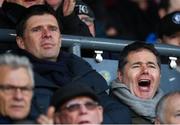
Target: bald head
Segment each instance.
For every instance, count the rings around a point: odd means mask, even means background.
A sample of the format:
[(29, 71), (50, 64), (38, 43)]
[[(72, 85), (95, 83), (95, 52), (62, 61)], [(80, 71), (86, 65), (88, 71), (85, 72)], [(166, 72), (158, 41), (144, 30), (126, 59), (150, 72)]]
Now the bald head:
[(175, 92), (169, 93), (163, 97), (162, 98), (159, 102), (156, 108), (156, 124), (180, 124), (180, 91)]

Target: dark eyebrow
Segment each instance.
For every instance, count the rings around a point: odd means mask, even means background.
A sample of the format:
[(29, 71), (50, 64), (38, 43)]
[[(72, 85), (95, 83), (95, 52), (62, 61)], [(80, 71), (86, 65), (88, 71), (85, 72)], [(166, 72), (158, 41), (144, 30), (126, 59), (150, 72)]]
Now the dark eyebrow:
[(178, 111), (175, 111), (174, 115), (175, 113), (175, 115), (180, 114), (180, 110), (176, 110)]
[(151, 64), (156, 65), (157, 63), (149, 61), (148, 63), (147, 61), (147, 64)]
[(59, 28), (59, 26), (55, 24), (50, 24), (52, 23), (48, 24), (45, 26), (50, 27), (54, 27)]
[(139, 65), (143, 63), (141, 62), (135, 62), (130, 65)]
[(43, 26), (37, 25), (39, 26), (32, 27), (31, 30), (35, 29), (39, 29)]
[[(139, 65), (143, 63), (141, 62), (135, 62), (130, 65)], [(157, 63), (150, 61), (145, 64), (151, 64), (156, 65)]]
[(175, 111), (178, 113), (180, 112), (180, 110)]

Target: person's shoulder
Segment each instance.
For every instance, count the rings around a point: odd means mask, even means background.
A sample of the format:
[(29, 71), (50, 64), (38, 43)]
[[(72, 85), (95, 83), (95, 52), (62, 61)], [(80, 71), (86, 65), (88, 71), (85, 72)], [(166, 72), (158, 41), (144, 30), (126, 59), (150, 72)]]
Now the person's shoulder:
[(76, 61), (77, 59), (77, 61), (81, 60), (82, 61), (86, 61), (84, 60), (80, 57), (72, 53), (64, 52), (66, 51), (61, 51), (60, 54), (60, 59), (67, 60)]
[(130, 111), (132, 118), (132, 123), (135, 124), (152, 124), (151, 121), (146, 119), (142, 116), (136, 113), (132, 110), (130, 110)]
[(0, 18), (1, 16), (0, 21), (0, 28), (9, 29), (14, 29), (14, 26), (12, 26), (12, 22), (11, 21), (8, 17), (6, 13), (1, 6), (0, 11)]

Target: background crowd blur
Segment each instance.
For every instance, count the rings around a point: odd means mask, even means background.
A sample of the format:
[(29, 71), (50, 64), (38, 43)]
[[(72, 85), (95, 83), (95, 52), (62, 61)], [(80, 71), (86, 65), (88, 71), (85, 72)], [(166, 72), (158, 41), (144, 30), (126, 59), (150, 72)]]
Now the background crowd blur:
[[(83, 59), (75, 55), (64, 52), (65, 48), (60, 49), (61, 47), (61, 34), (103, 38), (107, 38), (134, 41), (138, 41), (134, 48), (140, 48), (133, 50), (133, 53), (125, 47), (126, 50), (131, 52), (133, 58), (128, 57), (128, 52), (127, 53), (127, 64), (125, 59), (124, 67), (132, 61), (137, 61), (132, 69), (140, 68), (139, 75), (134, 75), (138, 70), (125, 80), (121, 81), (132, 88), (128, 80), (132, 77), (132, 81), (136, 79), (133, 85), (137, 85), (133, 89), (139, 91), (132, 91), (130, 88), (130, 95), (127, 95), (136, 99), (132, 93), (139, 94), (138, 103), (139, 105), (139, 98), (146, 99), (153, 98), (158, 92), (156, 91), (160, 83), (160, 59), (154, 59), (157, 54), (151, 55), (155, 52), (149, 52), (149, 49), (142, 49), (144, 44), (148, 46), (152, 46), (147, 43), (162, 43), (180, 46), (180, 0), (0, 0), (0, 29), (14, 29), (16, 32), (16, 39), (18, 50), (14, 50), (11, 47), (11, 53), (27, 56), (33, 65), (33, 70), (35, 74), (35, 87), (17, 86), (0, 86), (1, 91), (10, 90), (17, 93), (26, 90), (30, 92), (34, 91), (31, 110), (28, 117), (31, 119), (36, 119), (40, 114), (45, 113), (50, 103), (51, 98), (55, 90), (70, 83), (73, 80), (82, 80), (85, 85), (91, 87), (101, 100), (103, 111), (103, 123), (107, 124), (120, 123), (131, 123), (131, 119), (129, 113), (129, 109), (120, 101), (114, 100), (114, 96), (109, 96), (107, 92), (109, 87), (104, 78)], [(95, 109), (99, 107), (98, 103), (90, 101), (92, 103), (75, 103), (75, 109), (80, 109), (83, 104), (88, 109)], [(149, 103), (153, 108), (151, 114), (146, 118), (152, 122), (154, 122), (155, 114), (155, 107), (157, 103), (162, 95), (160, 94), (153, 104)], [(119, 58), (119, 53), (105, 51), (104, 54), (110, 59)], [(92, 58), (92, 51), (88, 47), (86, 51), (82, 51), (82, 57), (91, 56)], [(121, 72), (119, 70), (118, 74), (119, 81), (126, 78), (121, 78), (126, 71)], [(180, 71), (180, 61), (178, 58), (177, 61), (178, 66), (177, 71)], [(62, 106), (67, 110), (74, 105)], [(102, 122), (102, 111), (101, 115), (97, 121), (100, 123)], [(143, 108), (140, 104), (140, 107), (136, 107), (138, 112)], [(27, 114), (17, 120), (23, 120), (27, 115)], [(82, 123), (90, 123), (86, 120), (83, 120)], [(88, 108), (87, 104), (93, 107), (95, 108)], [(147, 96), (147, 92), (153, 92)], [(2, 119), (7, 118), (5, 114)], [(121, 54), (126, 54), (123, 50)], [(131, 71), (131, 67), (130, 70), (128, 68), (127, 72)], [(19, 106), (14, 105), (15, 109)], [(154, 88), (150, 87), (154, 84)], [(42, 105), (38, 103), (42, 101)], [(5, 119), (9, 122), (9, 118)], [(0, 122), (1, 120), (1, 114), (0, 115)], [(137, 78), (132, 76), (138, 76)], [(132, 104), (134, 106), (134, 100)], [(134, 54), (139, 53), (134, 56)], [(122, 57), (126, 58), (124, 55)], [(128, 104), (130, 104), (128, 99)]]

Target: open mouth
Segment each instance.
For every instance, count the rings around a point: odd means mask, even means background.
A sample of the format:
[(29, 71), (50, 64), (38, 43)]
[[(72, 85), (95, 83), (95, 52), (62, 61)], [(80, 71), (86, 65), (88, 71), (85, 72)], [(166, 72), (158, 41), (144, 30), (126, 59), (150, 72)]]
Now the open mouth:
[(82, 121), (77, 124), (90, 124), (90, 122), (88, 121)]
[(150, 90), (151, 81), (147, 79), (142, 79), (138, 81), (138, 85), (140, 90), (142, 91), (146, 91), (146, 92)]
[(24, 0), (27, 2), (32, 2), (36, 0), (34, 0)]

